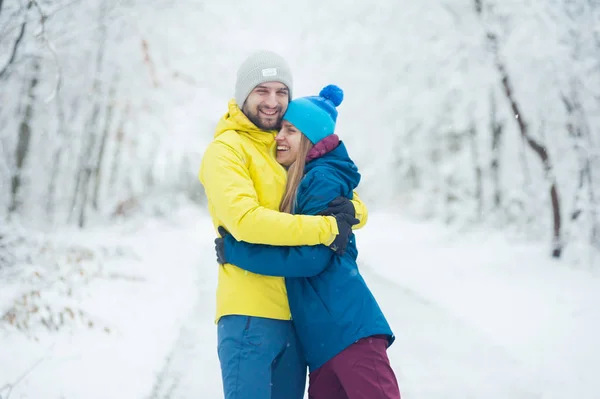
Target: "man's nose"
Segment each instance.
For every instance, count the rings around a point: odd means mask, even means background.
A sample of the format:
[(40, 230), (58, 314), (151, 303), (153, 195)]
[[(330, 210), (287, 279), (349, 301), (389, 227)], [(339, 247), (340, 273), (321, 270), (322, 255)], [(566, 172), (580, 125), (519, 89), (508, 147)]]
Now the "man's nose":
[(265, 104), (270, 107), (276, 107), (277, 105), (277, 97), (276, 93), (272, 92), (274, 93), (269, 93), (265, 100)]

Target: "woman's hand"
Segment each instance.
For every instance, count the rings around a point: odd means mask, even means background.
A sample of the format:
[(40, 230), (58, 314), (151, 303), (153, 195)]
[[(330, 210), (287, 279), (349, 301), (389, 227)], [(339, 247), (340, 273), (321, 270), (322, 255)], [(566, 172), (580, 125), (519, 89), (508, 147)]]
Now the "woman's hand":
[(217, 258), (217, 262), (221, 265), (228, 263), (226, 260), (225, 251), (225, 242), (224, 237), (230, 234), (226, 229), (219, 225), (218, 230), (220, 237), (216, 238), (214, 242), (215, 242), (215, 247)]

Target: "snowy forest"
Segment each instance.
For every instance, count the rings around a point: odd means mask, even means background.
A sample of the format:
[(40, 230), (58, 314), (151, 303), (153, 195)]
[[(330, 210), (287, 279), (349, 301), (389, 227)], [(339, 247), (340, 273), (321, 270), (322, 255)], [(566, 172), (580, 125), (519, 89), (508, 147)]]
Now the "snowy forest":
[[(551, 254), (557, 258), (572, 245), (587, 244), (600, 248), (600, 18), (600, 6), (595, 0), (531, 2), (474, 1), (424, 2), (418, 6), (368, 5), (317, 7), (310, 21), (287, 27), (274, 22), (268, 29), (275, 38), (275, 49), (288, 56), (298, 75), (296, 92), (307, 93), (322, 82), (337, 81), (348, 92), (339, 130), (363, 171), (362, 190), (371, 205), (407, 207), (424, 216), (441, 218), (450, 223), (493, 223), (499, 226), (517, 225), (540, 238), (551, 240)], [(232, 89), (234, 72), (246, 44), (255, 39), (227, 36), (227, 24), (239, 23), (218, 12), (224, 6), (206, 2), (66, 1), (3, 0), (0, 4), (0, 124), (2, 237), (9, 237), (12, 223), (34, 228), (71, 224), (83, 228), (92, 220), (105, 220), (125, 212), (143, 197), (167, 191), (184, 190), (199, 200), (201, 188), (195, 178), (202, 152), (212, 135), (211, 127), (222, 113)], [(277, 42), (277, 31), (288, 29), (295, 43)], [(413, 16), (426, 9), (426, 22)], [(249, 13), (269, 13), (247, 5)], [(276, 10), (294, 14), (294, 8)]]
[[(165, 287), (183, 287), (202, 266), (214, 260), (212, 227), (206, 219), (198, 222), (210, 232), (196, 235), (196, 230), (176, 233), (150, 224), (166, 256), (159, 261), (182, 272), (166, 276), (162, 268), (137, 266), (135, 253), (112, 230), (129, 221), (164, 217), (186, 204), (205, 212), (206, 200), (198, 176), (202, 155), (233, 95), (237, 66), (256, 49), (274, 50), (287, 58), (294, 75), (294, 97), (313, 95), (329, 83), (345, 90), (336, 129), (363, 175), (357, 191), (371, 213), (401, 213), (415, 223), (371, 233), (364, 246), (367, 262), (402, 268), (400, 279), (428, 291), (438, 302), (453, 307), (466, 318), (495, 312), (467, 313), (473, 297), (461, 301), (462, 282), (446, 298), (435, 281), (428, 285), (395, 254), (378, 263), (374, 254), (381, 241), (399, 249), (420, 223), (437, 223), (453, 230), (454, 234), (503, 234), (514, 245), (540, 245), (544, 250), (505, 261), (506, 270), (519, 270), (523, 263), (551, 265), (553, 270), (600, 271), (600, 0), (438, 0), (369, 2), (364, 0), (283, 2), (274, 0), (241, 1), (103, 0), (0, 0), (0, 332), (58, 331), (74, 320), (86, 327), (96, 327), (110, 335), (118, 324), (86, 301), (81, 288), (95, 279), (135, 284), (145, 280), (165, 282), (164, 292), (148, 290), (142, 298), (162, 298), (182, 314), (199, 287), (190, 283), (180, 299)], [(585, 293), (598, 291), (592, 278), (553, 274), (550, 283), (517, 271), (506, 290), (496, 296), (522, 302), (505, 313), (515, 315), (522, 306), (524, 326), (533, 313), (544, 316), (548, 302), (531, 300), (527, 295), (537, 283), (548, 293), (563, 292), (568, 278), (573, 292), (559, 299), (553, 311), (575, 314), (561, 301), (569, 301), (597, 313), (597, 301)], [(19, 362), (0, 370), (0, 399), (5, 399), (36, 359), (19, 349), (13, 357), (0, 340), (0, 355)], [(95, 294), (104, 304), (109, 297), (122, 298), (123, 326), (131, 315), (155, 313), (157, 322), (171, 313), (158, 300), (149, 311), (126, 306), (131, 297), (115, 295), (117, 287)], [(472, 276), (503, 255), (474, 247)], [(200, 304), (194, 310), (207, 318), (200, 323), (211, 328), (213, 308)], [(182, 268), (184, 253), (168, 252), (185, 244), (196, 257)], [(575, 365), (572, 340), (557, 359)], [(544, 359), (555, 351), (540, 345), (530, 359)], [(587, 316), (591, 343), (597, 346), (595, 317)], [(512, 353), (527, 353), (541, 339), (533, 337)], [(577, 326), (571, 319), (549, 318), (548, 325)], [(447, 276), (431, 265), (418, 264), (424, 274)], [(152, 253), (142, 234), (135, 251)], [(395, 302), (402, 290), (379, 288)], [(212, 298), (215, 281), (200, 290)], [(590, 363), (576, 372), (591, 373), (598, 368)], [(169, 344), (152, 342), (148, 346), (166, 351)], [(140, 332), (122, 348), (134, 347)], [(443, 282), (451, 288), (457, 272)], [(586, 388), (598, 379), (589, 373)], [(503, 330), (490, 323), (489, 334)], [(18, 369), (11, 379), (1, 373)], [(552, 328), (539, 328), (544, 338)], [(473, 292), (481, 294), (486, 290), (479, 285)], [(502, 280), (492, 276), (490, 287)], [(566, 375), (556, 365), (556, 376)], [(580, 374), (570, 380), (576, 387)], [(436, 243), (441, 252), (446, 241)]]
[(449, 223), (491, 223), (499, 228), (514, 227), (537, 239), (548, 240), (549, 254), (558, 258), (566, 251), (587, 251), (600, 245), (600, 6), (596, 0), (572, 0), (535, 2), (465, 1), (427, 2), (401, 6), (392, 1), (376, 6), (357, 2), (314, 7), (314, 13), (289, 24), (278, 21), (277, 13), (297, 14), (293, 5), (261, 8), (246, 4), (243, 16), (222, 13), (225, 2), (87, 1), (4, 0), (0, 2), (0, 184), (3, 242), (20, 228), (48, 229), (67, 224), (84, 228), (92, 222), (107, 221), (134, 208), (142, 198), (181, 190), (202, 202), (202, 190), (196, 178), (200, 156), (231, 96), (236, 66), (259, 37), (229, 35), (229, 25), (248, 24), (255, 18), (263, 18), (270, 46), (287, 57), (296, 74), (296, 93), (304, 96), (327, 82), (336, 82), (347, 91), (338, 129), (363, 173), (361, 191), (370, 206), (404, 207), (419, 216), (442, 219)]
[[(357, 1), (323, 6), (311, 1), (312, 13), (299, 13), (297, 5), (255, 7), (249, 3), (232, 15), (222, 11), (236, 2), (186, 2), (118, 0), (90, 1), (1, 0), (0, 5), (0, 207), (0, 258), (3, 265), (16, 261), (10, 247), (29, 231), (51, 232), (62, 226), (83, 228), (127, 216), (148, 199), (180, 192), (202, 205), (204, 192), (196, 177), (201, 155), (232, 94), (235, 70), (244, 56), (267, 36), (269, 47), (287, 57), (295, 72), (295, 95), (309, 95), (331, 81), (345, 89), (346, 97), (337, 129), (363, 173), (360, 192), (371, 209), (382, 207), (402, 209), (415, 216), (466, 226), (485, 224), (521, 234), (524, 240), (545, 240), (551, 257), (589, 258), (600, 246), (600, 4), (594, 0), (529, 2), (471, 1), (426, 1), (404, 6), (391, 1), (375, 6)], [(258, 18), (266, 26), (257, 33), (248, 29)], [(295, 24), (281, 21), (280, 14), (298, 16)]]

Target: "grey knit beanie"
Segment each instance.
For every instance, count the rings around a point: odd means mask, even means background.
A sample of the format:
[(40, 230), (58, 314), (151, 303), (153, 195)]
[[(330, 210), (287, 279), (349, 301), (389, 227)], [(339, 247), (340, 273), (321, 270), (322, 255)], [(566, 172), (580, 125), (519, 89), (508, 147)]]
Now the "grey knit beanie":
[(270, 51), (258, 51), (249, 56), (241, 65), (238, 70), (235, 88), (235, 99), (239, 107), (242, 108), (245, 101), (252, 90), (258, 85), (265, 82), (279, 82), (284, 84), (288, 87), (290, 99), (292, 98), (293, 77), (289, 66), (282, 56)]

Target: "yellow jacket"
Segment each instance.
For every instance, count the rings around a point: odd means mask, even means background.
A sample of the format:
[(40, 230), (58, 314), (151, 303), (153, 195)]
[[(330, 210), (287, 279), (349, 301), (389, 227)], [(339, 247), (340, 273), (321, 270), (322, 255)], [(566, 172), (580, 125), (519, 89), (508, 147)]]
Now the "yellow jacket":
[[(277, 211), (286, 186), (286, 169), (277, 162), (275, 157), (276, 145), (274, 140), (276, 131), (266, 132), (258, 129), (241, 111), (232, 99), (229, 103), (229, 112), (222, 117), (217, 126), (214, 138), (205, 151), (202, 161), (199, 176), (208, 198), (208, 206), (215, 230), (222, 225), (238, 240), (252, 243), (284, 246), (330, 244), (338, 233), (336, 220), (332, 217), (284, 214)], [(235, 314), (287, 320), (291, 317), (285, 285), (283, 278), (254, 274), (229, 264), (219, 267), (217, 294), (217, 307), (216, 322), (221, 316)], [(367, 209), (355, 193), (353, 201), (360, 224), (354, 227), (359, 229), (367, 222)]]

